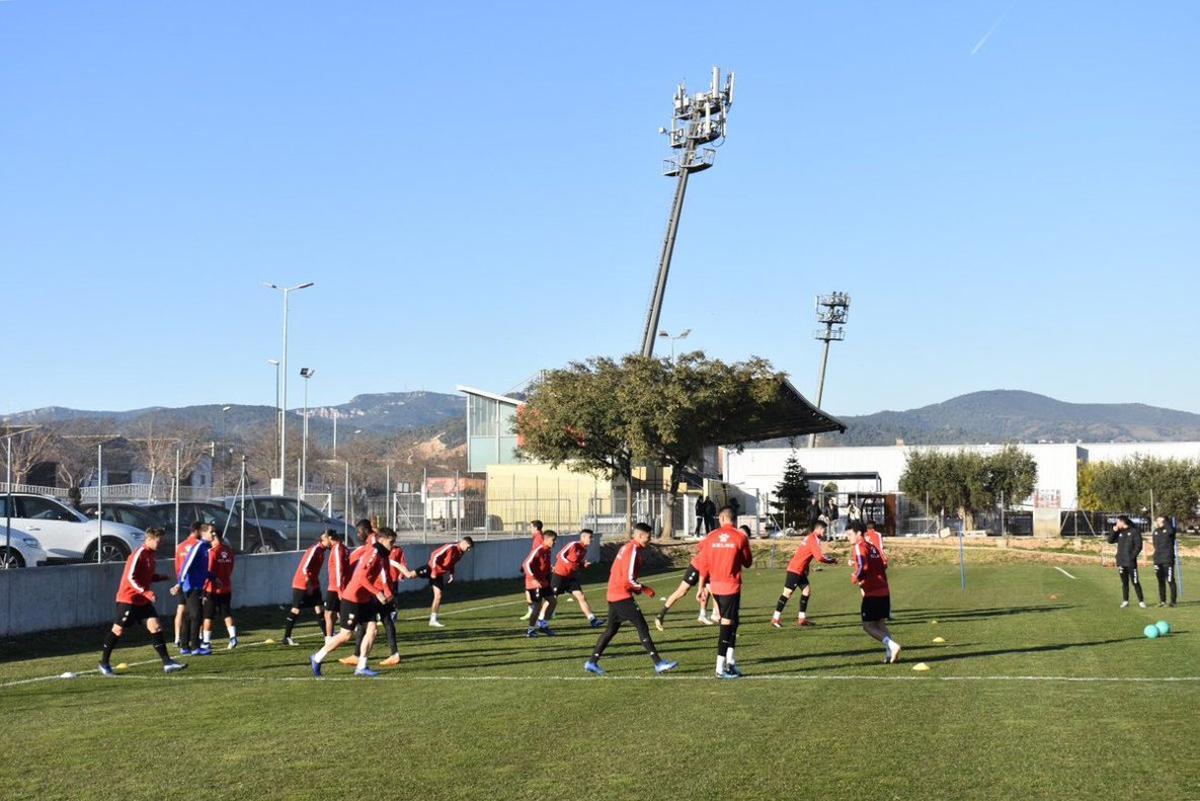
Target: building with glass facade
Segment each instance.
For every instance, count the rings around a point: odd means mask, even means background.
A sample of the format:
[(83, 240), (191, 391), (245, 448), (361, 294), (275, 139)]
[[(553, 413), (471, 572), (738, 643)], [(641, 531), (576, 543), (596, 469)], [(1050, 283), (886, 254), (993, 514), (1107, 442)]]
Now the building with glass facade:
[(515, 464), (521, 462), (516, 454), (518, 440), (515, 431), (517, 410), (522, 400), (465, 386), (458, 386), (457, 390), (467, 396), (467, 421), (468, 473), (486, 473), (488, 466)]

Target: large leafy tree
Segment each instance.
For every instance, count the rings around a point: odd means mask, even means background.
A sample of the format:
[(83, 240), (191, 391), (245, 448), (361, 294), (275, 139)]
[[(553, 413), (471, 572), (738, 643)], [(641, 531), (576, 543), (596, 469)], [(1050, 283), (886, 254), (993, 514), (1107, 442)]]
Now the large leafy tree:
[(1006, 505), (1020, 502), (1032, 494), (1036, 484), (1037, 469), (1034, 457), (1014, 446), (1006, 446), (1001, 452), (986, 456), (975, 452), (961, 451), (948, 453), (931, 450), (914, 450), (909, 452), (904, 472), (899, 481), (899, 490), (917, 499), (928, 497), (931, 506), (944, 512), (952, 511), (962, 518), (967, 529), (974, 528), (974, 513), (997, 506), (1001, 501)]
[(1096, 511), (1136, 513), (1153, 505), (1155, 511), (1174, 517), (1187, 517), (1194, 514), (1200, 493), (1200, 462), (1176, 459), (1160, 459), (1139, 455), (1121, 462), (1109, 463), (1080, 463), (1079, 471), (1080, 505), (1087, 510)]
[(522, 450), (532, 456), (557, 465), (566, 463), (579, 470), (624, 477), (630, 486), (634, 466), (641, 464), (660, 466), (671, 472), (663, 524), (664, 532), (674, 531), (674, 512), (685, 470), (697, 461), (704, 446), (745, 442), (761, 419), (770, 414), (781, 393), (783, 377), (764, 360), (755, 358), (733, 365), (692, 352), (672, 360), (629, 356), (619, 362), (609, 359), (595, 359), (546, 373), (531, 389), (528, 403), (518, 417), (517, 430), (523, 441)]

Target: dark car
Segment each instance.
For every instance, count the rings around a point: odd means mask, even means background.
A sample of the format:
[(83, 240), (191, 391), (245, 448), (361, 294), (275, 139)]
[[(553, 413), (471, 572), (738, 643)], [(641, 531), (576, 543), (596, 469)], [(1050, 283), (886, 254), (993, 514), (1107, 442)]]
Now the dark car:
[[(277, 529), (255, 524), (248, 515), (245, 521), (245, 542), (243, 548), (242, 541), (241, 520), (219, 504), (203, 502), (180, 502), (179, 507), (179, 529), (177, 533), (180, 540), (185, 539), (195, 521), (213, 525), (223, 532), (226, 543), (237, 552), (254, 553), (272, 553), (288, 550), (290, 545)], [(142, 507), (156, 517), (159, 525), (165, 528), (170, 536), (175, 527), (175, 503), (159, 503)]]
[[(116, 522), (133, 526), (143, 531), (150, 527), (162, 525), (157, 515), (149, 511), (146, 506), (127, 502), (104, 502), (103, 507), (103, 520), (109, 522)], [(98, 504), (89, 502), (80, 504), (78, 509), (90, 519), (98, 519)]]

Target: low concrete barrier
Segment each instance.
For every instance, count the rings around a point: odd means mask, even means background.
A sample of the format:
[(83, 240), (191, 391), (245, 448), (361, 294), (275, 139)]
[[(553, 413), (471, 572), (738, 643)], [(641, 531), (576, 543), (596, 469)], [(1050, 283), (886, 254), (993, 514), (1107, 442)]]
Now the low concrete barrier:
[[(106, 624), (112, 620), (115, 607), (115, 597), (123, 565), (122, 564), (72, 565), (0, 571), (0, 637), (35, 632)], [(234, 607), (274, 605), (290, 602), (291, 582), (301, 555), (298, 551), (275, 554), (239, 556), (234, 567)], [(459, 564), (456, 573), (456, 581), (473, 581), (519, 577), (521, 563), (529, 552), (530, 541), (523, 539), (479, 541)], [(427, 562), (431, 553), (440, 544), (403, 544), (407, 563), (414, 568)], [(168, 593), (170, 581), (154, 585), (159, 600), (156, 605), (160, 614), (172, 614), (176, 602)], [(399, 587), (405, 593), (420, 591), (428, 586), (427, 580), (404, 581)], [(173, 575), (172, 559), (159, 559), (157, 569), (160, 574)], [(600, 537), (595, 536), (589, 552), (589, 561), (599, 561)], [(578, 537), (560, 537), (555, 551), (573, 541)]]

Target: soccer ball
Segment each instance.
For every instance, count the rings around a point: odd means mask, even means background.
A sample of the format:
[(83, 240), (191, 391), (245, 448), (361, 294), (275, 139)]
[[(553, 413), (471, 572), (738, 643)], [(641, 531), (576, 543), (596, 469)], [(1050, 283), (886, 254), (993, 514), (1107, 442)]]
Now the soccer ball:
[(1149, 624), (1144, 629), (1143, 634), (1149, 639), (1155, 639), (1159, 637), (1160, 633), (1158, 627), (1153, 624)]
[(1171, 629), (1170, 624), (1166, 621), (1158, 621), (1155, 626), (1160, 635), (1164, 636), (1170, 633)]

